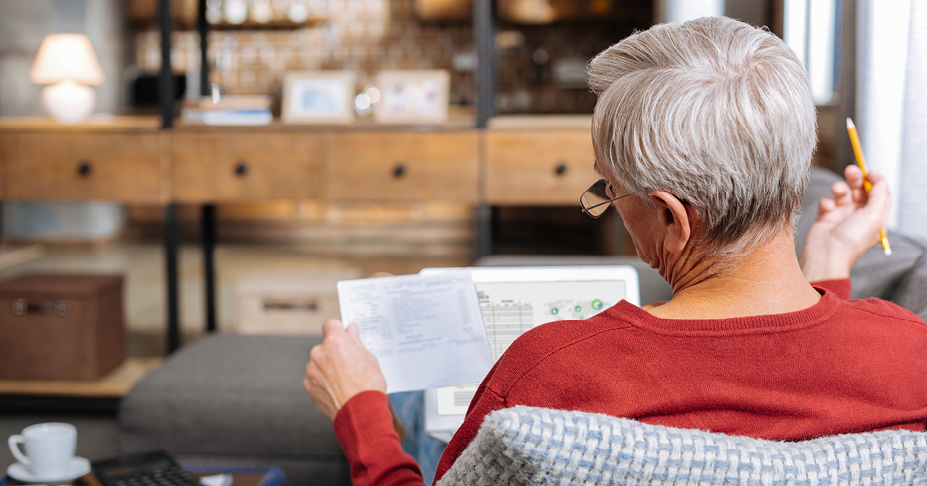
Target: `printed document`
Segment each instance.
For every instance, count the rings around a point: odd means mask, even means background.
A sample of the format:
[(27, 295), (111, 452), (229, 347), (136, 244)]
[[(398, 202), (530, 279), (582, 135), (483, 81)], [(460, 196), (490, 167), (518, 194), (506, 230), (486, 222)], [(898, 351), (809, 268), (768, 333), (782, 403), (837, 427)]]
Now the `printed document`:
[(337, 283), (342, 322), (358, 324), (361, 341), (377, 358), (387, 382), (387, 393), (415, 390), (476, 382), (481, 381), (494, 364), (476, 290), (469, 271), (461, 270), (429, 276), (411, 275), (343, 281)]

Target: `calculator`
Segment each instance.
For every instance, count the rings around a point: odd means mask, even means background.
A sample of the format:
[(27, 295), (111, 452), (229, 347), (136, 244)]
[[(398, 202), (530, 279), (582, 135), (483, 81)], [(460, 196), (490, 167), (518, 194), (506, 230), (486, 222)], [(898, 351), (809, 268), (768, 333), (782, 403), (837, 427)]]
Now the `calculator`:
[(168, 452), (160, 450), (124, 456), (114, 459), (92, 463), (92, 471), (102, 486), (200, 486), (198, 479), (181, 467)]

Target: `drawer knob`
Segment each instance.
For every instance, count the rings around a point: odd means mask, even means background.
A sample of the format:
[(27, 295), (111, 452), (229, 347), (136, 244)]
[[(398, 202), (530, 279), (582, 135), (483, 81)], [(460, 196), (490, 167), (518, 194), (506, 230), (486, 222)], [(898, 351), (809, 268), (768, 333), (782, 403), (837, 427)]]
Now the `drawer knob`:
[(38, 314), (52, 314), (63, 317), (69, 314), (71, 310), (71, 304), (69, 300), (63, 298), (52, 301), (33, 303), (28, 302), (26, 298), (16, 298), (11, 303), (11, 312), (15, 315), (20, 316), (24, 316), (30, 312)]
[(89, 176), (92, 172), (92, 165), (90, 161), (86, 160), (81, 160), (78, 165), (78, 174), (83, 177)]
[(236, 164), (234, 170), (235, 174), (240, 177), (248, 174), (249, 168), (246, 162), (241, 161)]
[(400, 162), (394, 167), (393, 172), (393, 176), (396, 178), (400, 178), (404, 177), (407, 171), (407, 170), (404, 164)]
[(24, 298), (15, 298), (11, 303), (11, 312), (15, 315), (20, 316), (24, 315), (28, 312), (29, 308), (28, 301)]
[(555, 168), (555, 174), (559, 176), (563, 176), (568, 170), (568, 165), (564, 162), (560, 162)]

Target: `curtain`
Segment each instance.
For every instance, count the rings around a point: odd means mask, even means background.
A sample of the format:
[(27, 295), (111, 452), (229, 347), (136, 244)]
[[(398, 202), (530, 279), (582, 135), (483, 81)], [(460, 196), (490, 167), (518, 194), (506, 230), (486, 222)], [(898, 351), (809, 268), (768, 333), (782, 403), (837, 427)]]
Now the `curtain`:
[(860, 0), (858, 4), (857, 27), (858, 36), (857, 51), (857, 122), (863, 147), (869, 167), (881, 171), (887, 178), (893, 193), (893, 208), (889, 228), (927, 239), (927, 99), (927, 2), (920, 0)]
[(660, 22), (683, 22), (687, 20), (703, 17), (714, 17), (724, 15), (725, 11), (725, 0), (665, 0), (657, 4), (659, 9), (657, 16)]
[(905, 80), (905, 97), (903, 115), (903, 138), (899, 184), (898, 188), (899, 198), (897, 209), (899, 217), (899, 227), (912, 234), (927, 238), (927, 2), (916, 0), (912, 2), (912, 12), (909, 32), (908, 59)]

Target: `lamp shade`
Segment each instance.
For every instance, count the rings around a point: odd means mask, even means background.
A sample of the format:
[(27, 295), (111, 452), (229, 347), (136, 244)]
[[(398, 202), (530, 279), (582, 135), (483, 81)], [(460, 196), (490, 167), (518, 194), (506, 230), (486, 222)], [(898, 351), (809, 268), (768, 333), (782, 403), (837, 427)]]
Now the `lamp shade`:
[(41, 45), (30, 74), (30, 80), (35, 83), (42, 84), (51, 84), (63, 81), (72, 81), (89, 85), (97, 85), (102, 84), (104, 77), (99, 61), (87, 36), (82, 34), (52, 34), (45, 37)]

